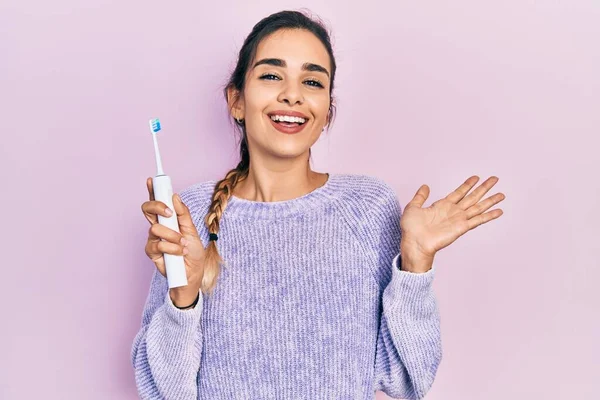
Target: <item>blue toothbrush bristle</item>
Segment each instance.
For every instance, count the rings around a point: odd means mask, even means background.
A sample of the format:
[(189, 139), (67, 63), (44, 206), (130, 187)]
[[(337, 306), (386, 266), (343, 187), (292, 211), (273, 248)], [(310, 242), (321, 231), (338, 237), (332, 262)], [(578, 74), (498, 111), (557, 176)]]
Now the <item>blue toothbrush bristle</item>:
[(161, 130), (161, 127), (159, 119), (155, 119), (151, 120), (151, 128), (153, 133), (156, 133)]

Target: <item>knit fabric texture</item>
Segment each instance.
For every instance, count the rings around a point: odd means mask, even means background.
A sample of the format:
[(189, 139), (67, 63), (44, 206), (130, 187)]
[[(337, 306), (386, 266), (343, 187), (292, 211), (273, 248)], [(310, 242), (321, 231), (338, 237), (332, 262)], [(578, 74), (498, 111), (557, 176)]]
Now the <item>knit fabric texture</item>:
[[(141, 318), (141, 327), (133, 341), (131, 357), (138, 392), (141, 399), (206, 399), (217, 400), (248, 399), (373, 400), (378, 389), (393, 398), (422, 399), (432, 386), (442, 355), (439, 311), (432, 285), (436, 266), (424, 273), (413, 273), (401, 270), (400, 239), (401, 207), (391, 186), (381, 179), (364, 175), (330, 173), (327, 183), (307, 194), (287, 201), (257, 202), (231, 196), (223, 213), (217, 245), (224, 260), (213, 295), (202, 294), (195, 308), (181, 311), (174, 306), (169, 295), (167, 281), (155, 268)], [(191, 185), (179, 193), (190, 212), (204, 246), (208, 244), (209, 234), (204, 222), (211, 200), (216, 179)]]

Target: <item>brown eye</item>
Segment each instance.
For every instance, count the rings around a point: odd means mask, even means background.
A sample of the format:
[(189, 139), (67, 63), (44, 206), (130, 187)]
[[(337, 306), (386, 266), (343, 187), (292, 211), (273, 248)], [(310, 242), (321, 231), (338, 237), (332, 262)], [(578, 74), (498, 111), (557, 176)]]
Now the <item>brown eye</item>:
[(310, 85), (308, 86), (320, 87), (324, 87), (319, 81), (315, 80), (311, 80), (313, 79), (305, 81), (306, 82), (312, 82), (316, 84), (314, 85)]
[(274, 77), (278, 79), (280, 78), (273, 74), (266, 74), (261, 76), (260, 75), (259, 79), (266, 80), (273, 80), (271, 79), (267, 79), (267, 77)]

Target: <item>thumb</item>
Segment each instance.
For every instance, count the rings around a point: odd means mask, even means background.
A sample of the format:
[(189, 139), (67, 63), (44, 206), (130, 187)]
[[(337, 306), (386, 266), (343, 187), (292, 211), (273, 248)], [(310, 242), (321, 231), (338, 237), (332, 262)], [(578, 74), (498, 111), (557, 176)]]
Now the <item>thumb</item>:
[(428, 186), (424, 184), (418, 190), (413, 198), (409, 203), (409, 205), (413, 205), (415, 206), (422, 207), (424, 203), (427, 199), (430, 193), (429, 187)]
[(173, 201), (174, 211), (176, 212), (180, 231), (181, 235), (190, 235), (196, 237), (198, 236), (197, 231), (188, 208), (183, 202), (179, 196), (176, 192), (173, 196)]

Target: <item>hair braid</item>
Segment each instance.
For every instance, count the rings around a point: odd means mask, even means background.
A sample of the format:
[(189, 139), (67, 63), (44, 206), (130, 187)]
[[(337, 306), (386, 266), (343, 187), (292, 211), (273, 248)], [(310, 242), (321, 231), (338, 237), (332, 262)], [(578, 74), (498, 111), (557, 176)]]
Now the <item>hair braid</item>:
[[(248, 176), (248, 169), (243, 170), (236, 168), (229, 171), (224, 178), (216, 183), (210, 207), (204, 221), (209, 233), (218, 233), (220, 229), (219, 222), (236, 185)], [(224, 262), (220, 255), (215, 240), (210, 240), (206, 249), (204, 264), (204, 274), (202, 282), (202, 291), (206, 293), (211, 293), (216, 285), (216, 281), (220, 271), (220, 264)]]

